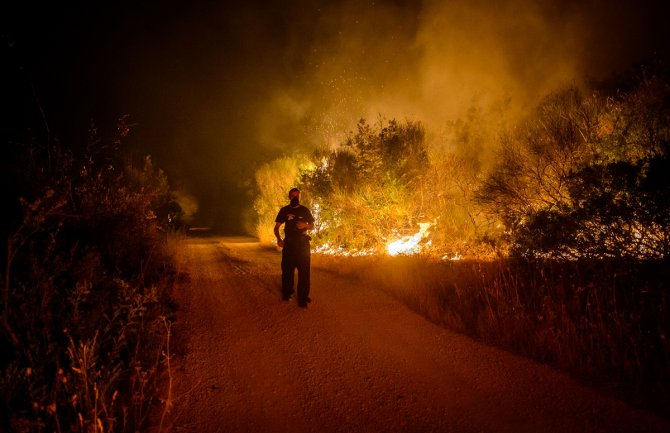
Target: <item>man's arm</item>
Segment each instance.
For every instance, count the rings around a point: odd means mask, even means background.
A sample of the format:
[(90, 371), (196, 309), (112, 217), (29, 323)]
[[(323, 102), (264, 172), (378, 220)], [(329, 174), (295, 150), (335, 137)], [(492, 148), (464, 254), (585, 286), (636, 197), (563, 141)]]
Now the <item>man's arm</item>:
[(314, 218), (309, 210), (305, 208), (306, 212), (306, 213), (305, 217), (303, 221), (299, 221), (296, 223), (296, 227), (300, 230), (304, 231), (313, 230), (314, 228)]
[(277, 222), (275, 225), (274, 229), (274, 233), (276, 237), (277, 241), (277, 246), (282, 247), (284, 243), (281, 237), (279, 229), (283, 223)]

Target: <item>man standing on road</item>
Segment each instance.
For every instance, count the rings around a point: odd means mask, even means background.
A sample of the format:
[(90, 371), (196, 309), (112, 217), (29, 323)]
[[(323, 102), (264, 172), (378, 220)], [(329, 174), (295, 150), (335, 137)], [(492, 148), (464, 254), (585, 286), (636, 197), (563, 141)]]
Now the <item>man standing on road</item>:
[[(298, 304), (301, 308), (306, 308), (311, 299), (309, 298), (310, 284), (310, 238), (305, 232), (314, 228), (314, 219), (309, 209), (300, 204), (300, 189), (292, 188), (289, 192), (288, 196), (290, 204), (281, 208), (275, 220), (274, 234), (277, 240), (277, 244), (282, 250), (282, 260), (281, 264), (282, 274), (282, 300), (289, 301), (294, 291), (294, 275), (296, 267), (298, 271), (298, 282), (297, 286)], [(282, 224), (285, 224), (284, 231), (284, 239), (282, 239), (279, 230)]]

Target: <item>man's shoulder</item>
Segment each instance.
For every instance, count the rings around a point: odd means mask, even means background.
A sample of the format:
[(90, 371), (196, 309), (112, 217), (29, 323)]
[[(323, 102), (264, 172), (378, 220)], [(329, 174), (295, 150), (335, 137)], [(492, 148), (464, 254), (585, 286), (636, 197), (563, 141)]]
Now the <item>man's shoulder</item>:
[(299, 212), (301, 216), (311, 222), (314, 221), (314, 218), (309, 208), (305, 207), (307, 206), (300, 205), (300, 212)]

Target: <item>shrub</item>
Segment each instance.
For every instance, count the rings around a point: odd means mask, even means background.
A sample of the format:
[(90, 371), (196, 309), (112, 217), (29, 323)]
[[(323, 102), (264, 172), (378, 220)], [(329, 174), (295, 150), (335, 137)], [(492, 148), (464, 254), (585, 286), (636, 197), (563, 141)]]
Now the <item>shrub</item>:
[(166, 251), (165, 226), (161, 225), (161, 208), (172, 199), (165, 176), (146, 160), (142, 169), (122, 164), (114, 147), (96, 139), (80, 157), (61, 148), (48, 150), (31, 145), (17, 146), (7, 165), (17, 161), (29, 162), (19, 170), (10, 170), (13, 184), (23, 187), (7, 192), (4, 200), (20, 211), (3, 219), (2, 231), (7, 237), (2, 305), (2, 354), (0, 358), (0, 417), (10, 424), (3, 427), (12, 431), (137, 431), (145, 424), (150, 406), (156, 402), (157, 383), (169, 326), (166, 316), (170, 314), (168, 290), (173, 267)]
[(417, 122), (380, 121), (377, 125), (373, 126), (362, 120), (358, 123), (356, 132), (351, 134), (339, 148), (316, 157), (319, 161), (315, 169), (303, 173), (301, 183), (309, 194), (310, 205), (318, 210), (316, 232), (317, 244), (330, 244), (335, 247), (353, 250), (373, 250), (383, 251), (389, 237), (405, 229), (416, 230), (416, 223), (425, 216), (425, 201), (421, 199), (422, 188), (429, 169), (429, 160), (424, 140), (425, 132), (422, 125)]
[(482, 185), (477, 195), (478, 201), (505, 224), (514, 252), (519, 255), (566, 258), (589, 257), (633, 257), (643, 259), (667, 257), (669, 240), (667, 210), (670, 203), (670, 180), (667, 169), (670, 144), (670, 84), (658, 76), (644, 76), (634, 90), (608, 97), (596, 93), (590, 98), (585, 98), (575, 89), (550, 96), (516, 131), (503, 139), (498, 164)]
[(256, 213), (256, 219), (253, 225), (256, 235), (261, 242), (268, 243), (274, 241), (273, 229), (278, 210), (289, 202), (287, 196), (289, 190), (297, 185), (303, 172), (313, 169), (313, 165), (308, 158), (301, 156), (295, 157), (283, 157), (262, 165), (255, 171), (255, 180), (257, 192), (257, 197), (254, 202), (254, 209)]

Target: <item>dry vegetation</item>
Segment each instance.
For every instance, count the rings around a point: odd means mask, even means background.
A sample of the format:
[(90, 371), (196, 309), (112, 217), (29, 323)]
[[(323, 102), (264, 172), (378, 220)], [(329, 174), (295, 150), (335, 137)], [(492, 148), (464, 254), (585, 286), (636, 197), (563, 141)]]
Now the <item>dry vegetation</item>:
[(314, 255), (313, 266), (332, 270), (385, 290), (437, 324), (552, 365), (569, 372), (579, 379), (639, 406), (650, 408), (666, 416), (670, 407), (670, 304), (666, 283), (670, 277), (667, 264), (661, 261), (638, 262), (627, 260), (584, 260), (567, 262), (514, 260), (441, 262), (424, 256), (400, 257), (346, 257), (327, 255)]
[(501, 125), (492, 133), (488, 122), (498, 112), (473, 108), (464, 119), (448, 123), (449, 134), (429, 140), (421, 122), (379, 119), (373, 126), (363, 119), (336, 150), (317, 151), (312, 156), (286, 157), (260, 166), (257, 171), (256, 232), (261, 241), (269, 240), (276, 209), (285, 203), (286, 190), (295, 185), (303, 189), (303, 199), (316, 214), (315, 244), (332, 246), (336, 250), (383, 252), (388, 242), (418, 230), (418, 222), (431, 222), (431, 255), (479, 259), (513, 255), (563, 259), (628, 257), (642, 259), (666, 258), (670, 247), (669, 203), (670, 84), (665, 76), (644, 72), (619, 84), (616, 92), (608, 91), (604, 85), (588, 94), (571, 87), (547, 96), (536, 108), (512, 125)]
[[(150, 415), (168, 405), (160, 396), (166, 394), (158, 387), (170, 355), (169, 342), (172, 309), (168, 292), (175, 269), (166, 245), (174, 208), (165, 176), (146, 159), (142, 168), (122, 163), (117, 150), (120, 140), (103, 140), (93, 131), (87, 148), (77, 154), (51, 142), (45, 145), (14, 143), (3, 165), (5, 202), (9, 207), (3, 217), (2, 231), (8, 245), (2, 256), (5, 264), (2, 293), (2, 331), (0, 335), (0, 430), (19, 432), (135, 432), (145, 429)], [(119, 134), (128, 133), (120, 121)]]
[[(278, 202), (291, 185), (302, 186), (309, 205), (318, 211), (315, 243), (333, 254), (378, 253), (367, 257), (315, 256), (314, 263), (382, 286), (436, 323), (551, 364), (618, 395), (663, 414), (670, 413), (670, 319), (667, 283), (670, 237), (670, 83), (666, 75), (643, 71), (596, 88), (589, 96), (573, 87), (550, 95), (526, 117), (494, 134), (487, 128), (485, 110), (472, 109), (466, 118), (451, 123), (447, 143), (428, 143), (421, 123), (380, 120), (374, 127), (363, 121), (338, 150), (314, 154), (312, 167), (306, 165), (276, 186)], [(420, 221), (434, 223), (420, 256), (393, 258), (383, 256), (386, 244), (401, 234), (415, 232)], [(268, 191), (262, 182), (258, 189)]]

